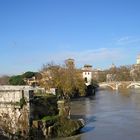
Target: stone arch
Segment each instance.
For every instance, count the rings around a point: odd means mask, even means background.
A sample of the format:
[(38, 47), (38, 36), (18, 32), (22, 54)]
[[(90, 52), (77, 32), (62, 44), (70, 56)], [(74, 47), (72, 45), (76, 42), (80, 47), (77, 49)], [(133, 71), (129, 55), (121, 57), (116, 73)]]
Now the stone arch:
[(129, 88), (133, 86), (139, 86), (140, 88), (140, 83), (132, 83), (128, 85), (127, 88)]
[(99, 87), (109, 87), (114, 90), (116, 87), (114, 87), (109, 84), (100, 84)]
[(116, 83), (117, 89), (118, 89), (124, 86), (124, 84), (120, 82), (118, 83)]

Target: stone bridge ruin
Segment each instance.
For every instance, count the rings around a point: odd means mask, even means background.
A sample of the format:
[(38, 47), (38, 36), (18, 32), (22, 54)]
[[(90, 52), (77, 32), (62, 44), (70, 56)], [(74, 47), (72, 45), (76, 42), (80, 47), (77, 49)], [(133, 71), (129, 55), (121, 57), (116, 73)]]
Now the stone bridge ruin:
[(21, 134), (19, 135), (24, 135), (24, 136), (28, 134), (30, 126), (30, 120), (31, 116), (30, 109), (30, 104), (29, 102), (33, 95), (33, 88), (32, 88), (28, 86), (0, 86), (0, 128), (2, 131), (4, 136), (5, 135), (9, 137), (9, 138), (13, 136), (12, 135), (19, 133)]

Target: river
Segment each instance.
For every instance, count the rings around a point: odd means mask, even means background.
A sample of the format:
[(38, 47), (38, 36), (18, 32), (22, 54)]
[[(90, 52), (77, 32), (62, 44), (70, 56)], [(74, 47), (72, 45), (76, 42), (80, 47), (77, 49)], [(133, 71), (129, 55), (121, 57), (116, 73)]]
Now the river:
[(115, 91), (107, 90), (103, 90), (97, 91), (96, 96), (94, 97), (81, 98), (71, 102), (71, 110), (72, 118), (83, 118), (86, 122), (86, 123), (85, 127), (81, 130), (81, 134), (71, 137), (62, 139), (65, 140), (140, 140), (140, 89), (132, 89), (130, 90)]

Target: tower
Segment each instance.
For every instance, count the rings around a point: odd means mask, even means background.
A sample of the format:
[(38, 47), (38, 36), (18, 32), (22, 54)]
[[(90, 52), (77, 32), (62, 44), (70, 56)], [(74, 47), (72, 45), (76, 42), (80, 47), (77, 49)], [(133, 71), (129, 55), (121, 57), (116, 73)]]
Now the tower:
[(92, 66), (90, 65), (84, 65), (84, 68), (82, 68), (83, 72), (83, 77), (85, 81), (85, 83), (87, 86), (91, 84), (92, 80)]
[(74, 59), (68, 58), (70, 59), (66, 59), (65, 62), (65, 63), (68, 68), (74, 68), (75, 66)]
[(139, 54), (136, 61), (136, 64), (140, 64), (140, 54)]

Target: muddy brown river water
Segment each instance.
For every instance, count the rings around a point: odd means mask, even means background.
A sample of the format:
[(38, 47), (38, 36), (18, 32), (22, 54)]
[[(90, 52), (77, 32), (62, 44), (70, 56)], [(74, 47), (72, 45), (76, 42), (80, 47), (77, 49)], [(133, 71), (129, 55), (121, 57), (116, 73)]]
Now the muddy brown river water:
[(95, 97), (90, 97), (78, 99), (71, 102), (71, 110), (72, 118), (82, 118), (84, 119), (86, 123), (85, 127), (81, 130), (81, 134), (72, 137), (60, 139), (63, 140), (140, 140), (140, 89), (132, 89), (130, 90), (115, 91), (107, 90), (101, 90), (97, 92)]

